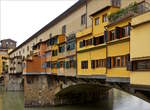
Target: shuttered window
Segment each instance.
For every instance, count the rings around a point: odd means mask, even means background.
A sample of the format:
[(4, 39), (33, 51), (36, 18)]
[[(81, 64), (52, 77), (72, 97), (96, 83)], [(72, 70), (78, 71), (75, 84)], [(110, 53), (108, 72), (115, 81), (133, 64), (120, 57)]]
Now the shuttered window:
[(81, 25), (82, 25), (86, 24), (87, 20), (86, 21), (87, 17), (86, 14), (83, 14), (81, 17)]
[(88, 61), (81, 61), (81, 69), (88, 69)]
[[(109, 41), (116, 40), (114, 39), (119, 39), (125, 37), (130, 36), (130, 23), (129, 25), (122, 27), (116, 27), (115, 30), (109, 31)], [(106, 33), (105, 32), (105, 34), (106, 34)]]
[(134, 61), (133, 64), (133, 68), (134, 66), (133, 70), (138, 71), (150, 71), (150, 59), (148, 60), (144, 60)]
[(100, 20), (98, 16), (96, 19), (95, 17), (95, 25), (98, 25)]
[(92, 69), (97, 68), (106, 67), (106, 59), (98, 59), (96, 60), (91, 60), (91, 67)]
[(112, 62), (112, 67), (126, 67), (127, 63), (127, 55), (122, 55), (124, 56), (116, 56), (111, 58)]
[(104, 14), (102, 20), (102, 22), (107, 22), (108, 20), (107, 14)]

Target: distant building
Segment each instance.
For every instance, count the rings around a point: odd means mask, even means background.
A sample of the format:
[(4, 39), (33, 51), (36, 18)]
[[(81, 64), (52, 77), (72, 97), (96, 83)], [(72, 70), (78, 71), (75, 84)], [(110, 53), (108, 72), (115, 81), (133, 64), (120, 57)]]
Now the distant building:
[(15, 41), (11, 39), (4, 39), (0, 41), (0, 77), (1, 77), (3, 73), (7, 73), (8, 71), (8, 58), (9, 60), (8, 53), (9, 51), (16, 48), (16, 41)]
[(15, 41), (11, 39), (3, 39), (5, 40), (1, 40), (0, 43), (0, 49), (12, 49), (16, 48), (16, 41)]

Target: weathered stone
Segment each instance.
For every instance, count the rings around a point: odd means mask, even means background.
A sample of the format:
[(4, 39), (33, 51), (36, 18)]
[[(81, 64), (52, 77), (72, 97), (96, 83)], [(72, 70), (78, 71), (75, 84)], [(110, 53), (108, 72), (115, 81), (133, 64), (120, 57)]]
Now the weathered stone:
[[(108, 92), (107, 92), (110, 88), (101, 87), (98, 85), (91, 84), (91, 85), (85, 82), (80, 84), (81, 81), (75, 78), (73, 80), (67, 77), (62, 77), (43, 75), (31, 75), (29, 76), (24, 76), (24, 99), (25, 105), (26, 107), (35, 106), (52, 106), (68, 104), (82, 103), (87, 102), (96, 101), (104, 97), (105, 96), (107, 96)], [(75, 84), (74, 80), (76, 80), (77, 83)]]
[(23, 80), (24, 82), (23, 76), (21, 75), (5, 75), (5, 89), (8, 91), (23, 91), (24, 89)]

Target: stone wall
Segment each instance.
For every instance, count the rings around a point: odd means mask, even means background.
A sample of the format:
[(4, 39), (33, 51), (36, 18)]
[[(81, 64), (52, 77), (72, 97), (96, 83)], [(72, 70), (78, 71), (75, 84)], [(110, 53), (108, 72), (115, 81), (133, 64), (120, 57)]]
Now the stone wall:
[(24, 80), (22, 75), (12, 75), (8, 74), (10, 75), (5, 75), (5, 87), (6, 91), (23, 91), (24, 89), (24, 85), (23, 84)]
[[(82, 89), (77, 89), (79, 88), (83, 88), (79, 86), (78, 88), (77, 88), (73, 85), (75, 85), (79, 83), (84, 83), (76, 78), (62, 77), (43, 75), (27, 75), (29, 76), (24, 76), (24, 102), (26, 107), (41, 106), (53, 106), (69, 104), (82, 103), (89, 101), (96, 100), (105, 96), (107, 96), (108, 92), (108, 88), (106, 89), (96, 89), (97, 86), (89, 86), (93, 88), (94, 89), (89, 89), (86, 86), (82, 86), (88, 89), (86, 90)], [(63, 94), (61, 94), (61, 90)], [(103, 86), (102, 88), (104, 88)], [(72, 86), (74, 87), (71, 87)], [(92, 90), (94, 91), (91, 91)], [(73, 92), (74, 91), (76, 92)], [(62, 95), (59, 95), (60, 94)], [(81, 96), (83, 97), (80, 97)]]

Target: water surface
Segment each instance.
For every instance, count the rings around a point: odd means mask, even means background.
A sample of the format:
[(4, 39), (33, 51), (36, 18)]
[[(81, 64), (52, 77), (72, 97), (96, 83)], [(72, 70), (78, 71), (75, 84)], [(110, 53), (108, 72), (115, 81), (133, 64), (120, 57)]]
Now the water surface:
[(0, 87), (0, 110), (150, 110), (150, 103), (143, 101), (143, 100), (131, 95), (121, 91), (115, 89), (111, 90), (108, 98), (104, 99), (99, 102), (91, 104), (78, 105), (74, 105), (55, 107), (36, 108), (24, 108), (24, 105), (23, 92), (7, 92), (3, 91), (2, 87)]

